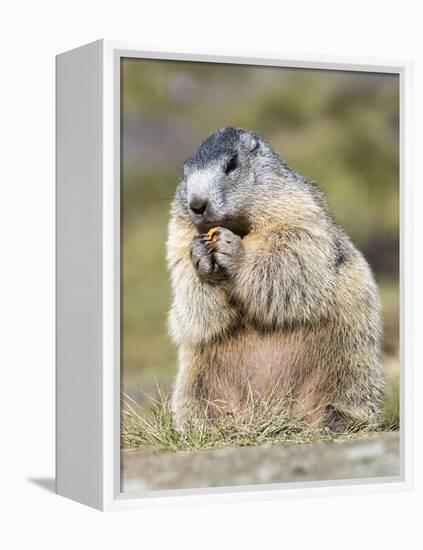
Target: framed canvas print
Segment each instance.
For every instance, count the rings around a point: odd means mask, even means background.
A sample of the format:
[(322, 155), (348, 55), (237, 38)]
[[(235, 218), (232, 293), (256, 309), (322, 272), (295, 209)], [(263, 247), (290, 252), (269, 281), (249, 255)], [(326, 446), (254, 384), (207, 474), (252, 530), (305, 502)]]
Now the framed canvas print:
[(409, 64), (403, 61), (335, 59), (275, 54), (149, 51), (133, 44), (99, 41), (57, 56), (57, 493), (103, 510), (182, 500), (270, 498), (340, 492), (400, 490), (411, 483), (410, 386), (406, 307), (410, 292), (403, 263), (408, 260), (409, 192), (407, 134)]

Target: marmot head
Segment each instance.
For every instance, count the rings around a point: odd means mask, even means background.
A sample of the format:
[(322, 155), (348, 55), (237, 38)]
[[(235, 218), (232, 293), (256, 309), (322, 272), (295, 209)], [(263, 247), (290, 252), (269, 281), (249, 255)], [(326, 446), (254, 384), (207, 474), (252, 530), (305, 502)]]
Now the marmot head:
[(217, 130), (205, 139), (191, 157), (184, 164), (184, 176), (177, 190), (177, 198), (180, 206), (200, 232), (205, 232), (215, 226), (224, 226), (241, 236), (246, 235), (260, 220), (267, 223), (276, 217), (283, 216), (283, 205), (278, 198), (286, 197), (301, 190), (303, 194), (308, 184), (302, 177), (290, 170), (265, 141), (254, 132), (239, 128), (227, 127)]

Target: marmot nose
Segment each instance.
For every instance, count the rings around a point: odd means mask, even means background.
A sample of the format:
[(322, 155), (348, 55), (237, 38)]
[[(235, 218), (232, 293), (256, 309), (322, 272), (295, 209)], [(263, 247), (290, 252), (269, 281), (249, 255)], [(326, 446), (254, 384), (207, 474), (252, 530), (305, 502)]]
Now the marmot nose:
[(204, 199), (196, 197), (196, 198), (191, 199), (189, 206), (190, 209), (194, 214), (199, 215), (203, 215), (206, 210), (207, 206), (207, 199)]

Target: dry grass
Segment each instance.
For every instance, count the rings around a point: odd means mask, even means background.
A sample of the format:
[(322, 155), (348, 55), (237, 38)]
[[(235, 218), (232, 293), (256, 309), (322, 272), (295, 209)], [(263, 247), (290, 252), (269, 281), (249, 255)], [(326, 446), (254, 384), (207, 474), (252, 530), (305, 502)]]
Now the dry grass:
[(379, 424), (371, 427), (353, 425), (343, 432), (332, 432), (327, 429), (311, 429), (303, 419), (292, 415), (292, 408), (287, 400), (271, 407), (263, 404), (244, 413), (242, 418), (226, 417), (213, 421), (202, 421), (192, 422), (183, 433), (177, 430), (173, 420), (168, 395), (159, 388), (157, 399), (149, 398), (151, 405), (147, 410), (125, 395), (123, 400), (121, 429), (121, 448), (147, 447), (169, 451), (203, 449), (215, 447), (272, 444), (287, 444), (310, 443), (335, 440), (342, 441), (372, 436), (381, 431), (391, 431), (399, 429), (399, 413), (398, 384), (390, 383), (387, 387), (383, 413)]

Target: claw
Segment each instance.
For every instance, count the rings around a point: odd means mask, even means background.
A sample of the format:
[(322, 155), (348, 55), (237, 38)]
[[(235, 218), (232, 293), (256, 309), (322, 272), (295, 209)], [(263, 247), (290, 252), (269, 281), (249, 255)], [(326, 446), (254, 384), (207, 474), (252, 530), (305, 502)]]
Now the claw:
[(203, 241), (206, 246), (209, 250), (214, 250), (216, 241), (208, 238), (204, 238)]

